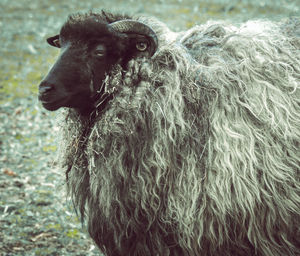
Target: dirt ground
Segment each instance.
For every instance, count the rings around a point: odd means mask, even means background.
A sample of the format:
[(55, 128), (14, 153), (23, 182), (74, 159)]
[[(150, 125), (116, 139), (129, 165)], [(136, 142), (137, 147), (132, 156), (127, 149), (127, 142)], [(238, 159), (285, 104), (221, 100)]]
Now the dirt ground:
[(100, 0), (83, 1), (79, 0), (0, 0), (0, 164), (0, 255), (99, 255), (99, 251), (88, 236), (84, 226), (79, 221), (66, 194), (65, 187), (65, 177), (63, 171), (56, 165), (59, 128), (56, 121), (59, 112), (51, 113), (44, 110), (38, 102), (37, 98), (38, 84), (56, 58), (58, 52), (46, 44), (45, 39), (49, 36), (56, 34), (68, 14), (80, 11), (99, 11), (103, 9), (117, 12), (133, 14), (140, 13), (156, 16), (174, 30), (182, 30), (211, 19), (223, 19), (240, 22), (255, 18), (268, 18), (277, 20), (290, 16), (299, 15), (300, 0), (170, 0), (156, 0), (130, 1), (112, 0), (108, 1)]

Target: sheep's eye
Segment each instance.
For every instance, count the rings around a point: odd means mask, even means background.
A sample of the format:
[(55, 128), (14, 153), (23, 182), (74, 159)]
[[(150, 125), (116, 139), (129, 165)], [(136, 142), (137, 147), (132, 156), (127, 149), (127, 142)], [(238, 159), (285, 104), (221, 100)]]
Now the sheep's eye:
[(53, 39), (53, 43), (56, 47), (60, 48), (61, 47), (59, 39), (55, 39), (54, 41)]
[(148, 47), (148, 44), (145, 42), (138, 42), (137, 44), (136, 42), (136, 46), (137, 50), (141, 51), (145, 51)]
[(100, 50), (97, 50), (97, 52), (96, 50), (94, 54), (98, 57), (103, 57), (105, 54), (105, 52)]
[(98, 45), (94, 51), (94, 55), (97, 57), (103, 57), (106, 53), (106, 47), (104, 45), (100, 44), (101, 45)]

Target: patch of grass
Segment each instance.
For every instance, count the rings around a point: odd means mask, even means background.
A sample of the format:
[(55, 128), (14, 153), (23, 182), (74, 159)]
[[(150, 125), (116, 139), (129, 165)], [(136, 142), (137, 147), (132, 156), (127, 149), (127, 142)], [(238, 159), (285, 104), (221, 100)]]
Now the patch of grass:
[(44, 227), (47, 229), (53, 229), (57, 231), (62, 231), (63, 229), (61, 225), (62, 224), (57, 223), (55, 224), (49, 224)]
[(79, 230), (77, 229), (72, 229), (70, 230), (69, 230), (65, 233), (67, 237), (75, 239), (78, 239), (80, 236)]
[(55, 152), (57, 150), (57, 146), (55, 145), (47, 145), (49, 146), (45, 146), (41, 149), (45, 152)]
[(0, 70), (0, 103), (10, 102), (16, 99), (27, 97), (37, 96), (38, 92), (38, 86), (41, 81), (51, 65), (55, 60), (57, 56), (58, 52), (54, 52), (54, 55), (50, 55), (49, 58), (45, 59), (45, 55), (41, 53), (34, 54), (26, 52), (26, 50), (19, 50), (12, 57), (11, 53), (5, 52), (3, 55), (7, 62), (4, 68)]

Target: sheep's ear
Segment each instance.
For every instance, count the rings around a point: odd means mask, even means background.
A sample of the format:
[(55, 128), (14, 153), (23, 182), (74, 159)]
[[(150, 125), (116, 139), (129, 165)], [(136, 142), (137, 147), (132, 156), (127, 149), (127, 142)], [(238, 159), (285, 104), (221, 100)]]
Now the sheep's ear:
[(54, 35), (56, 36), (50, 37), (48, 38), (47, 41), (50, 45), (55, 47), (60, 48), (61, 46), (59, 40), (59, 35)]

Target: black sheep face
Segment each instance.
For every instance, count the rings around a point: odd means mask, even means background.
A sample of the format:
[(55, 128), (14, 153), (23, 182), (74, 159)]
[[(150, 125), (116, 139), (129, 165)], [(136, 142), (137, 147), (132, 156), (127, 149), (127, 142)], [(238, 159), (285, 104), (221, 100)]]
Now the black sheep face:
[(142, 57), (151, 57), (152, 53), (151, 47), (151, 41), (147, 35), (143, 35), (136, 33), (127, 33), (115, 31), (109, 24), (91, 17), (91, 18), (76, 23), (70, 21), (65, 23), (60, 32), (60, 34), (46, 39), (50, 45), (61, 49), (60, 55), (56, 62), (39, 86), (39, 99), (47, 110), (54, 111), (62, 107), (77, 108), (79, 112), (89, 114), (94, 108), (94, 99), (97, 92), (98, 94), (105, 76), (110, 70), (114, 64), (119, 63), (125, 68), (128, 61), (133, 58)]

